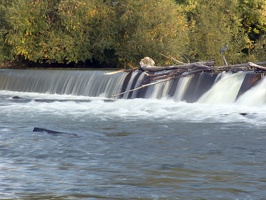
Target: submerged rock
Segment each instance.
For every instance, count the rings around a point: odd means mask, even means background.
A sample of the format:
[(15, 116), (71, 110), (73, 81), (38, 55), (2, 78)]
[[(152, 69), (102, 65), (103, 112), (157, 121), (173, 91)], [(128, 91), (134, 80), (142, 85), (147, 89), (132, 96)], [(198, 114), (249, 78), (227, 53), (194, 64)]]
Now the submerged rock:
[(21, 97), (17, 96), (13, 96), (12, 99), (21, 99)]

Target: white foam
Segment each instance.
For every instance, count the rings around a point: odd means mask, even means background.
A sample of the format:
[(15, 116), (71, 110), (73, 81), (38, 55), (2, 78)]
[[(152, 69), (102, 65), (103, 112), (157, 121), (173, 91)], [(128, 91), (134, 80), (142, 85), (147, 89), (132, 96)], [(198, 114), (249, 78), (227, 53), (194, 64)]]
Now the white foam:
[(238, 105), (255, 106), (262, 106), (266, 104), (266, 79), (264, 78), (254, 87), (249, 90), (242, 95), (236, 102)]
[[(205, 103), (191, 103), (179, 102), (169, 99), (131, 99), (127, 100), (123, 99), (116, 100), (113, 102), (107, 102), (100, 98), (92, 98), (67, 95), (59, 95), (24, 93), (19, 93), (19, 96), (35, 99), (39, 98), (48, 99), (69, 99), (70, 101), (62, 102), (58, 101), (50, 102), (29, 101), (24, 103), (11, 100), (1, 106), (0, 113), (3, 116), (14, 116), (23, 118), (27, 116), (28, 120), (33, 119), (39, 116), (58, 117), (74, 118), (78, 120), (88, 121), (92, 119), (95, 120), (140, 120), (178, 121), (188, 121), (209, 123), (222, 122), (240, 122), (253, 123), (257, 125), (257, 121), (262, 125), (266, 125), (266, 105), (254, 106), (248, 106), (244, 104), (237, 104), (233, 103), (212, 105)], [(78, 99), (90, 99), (90, 102), (84, 102), (74, 101)], [(8, 91), (6, 94), (12, 95)], [(248, 115), (242, 115), (239, 113), (243, 113)], [(13, 93), (13, 95), (17, 95), (18, 93)], [(0, 94), (4, 93), (2, 90)]]
[(223, 74), (220, 80), (213, 85), (211, 89), (204, 94), (204, 95), (197, 101), (201, 103), (216, 104), (229, 104), (235, 102), (237, 95), (245, 76), (245, 73), (241, 72), (233, 74), (229, 73), (223, 73)]

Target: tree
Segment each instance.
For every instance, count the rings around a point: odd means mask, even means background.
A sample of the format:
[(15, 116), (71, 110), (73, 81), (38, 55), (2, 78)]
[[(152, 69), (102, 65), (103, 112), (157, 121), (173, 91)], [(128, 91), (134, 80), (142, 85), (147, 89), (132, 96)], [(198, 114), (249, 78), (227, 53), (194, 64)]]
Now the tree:
[(194, 60), (215, 60), (218, 64), (222, 64), (222, 59), (220, 53), (220, 48), (229, 43), (229, 47), (226, 56), (230, 64), (244, 61), (243, 60), (244, 55), (241, 51), (249, 40), (247, 36), (241, 29), (241, 25), (239, 21), (239, 17), (237, 9), (238, 4), (237, 0), (227, 0), (223, 1), (209, 0), (203, 0), (198, 3), (198, 1), (194, 1), (195, 9), (189, 12), (191, 26), (190, 27), (190, 54), (187, 56)]
[(243, 27), (248, 34), (249, 38), (253, 41), (257, 40), (266, 33), (266, 2), (263, 0), (239, 0), (239, 9), (242, 14), (241, 15), (241, 22)]
[(45, 53), (43, 47), (44, 41), (49, 40), (51, 27), (50, 26), (51, 16), (49, 16), (50, 13), (54, 13), (49, 10), (57, 1), (53, 1), (49, 3), (49, 5), (47, 1), (36, 1), (32, 0), (30, 1), (22, 0), (18, 0), (13, 2), (8, 6), (6, 14), (6, 20), (10, 27), (7, 33), (6, 38), (6, 42), (11, 46), (13, 55), (30, 61), (42, 61), (45, 57)]
[(265, 53), (266, 43), (265, 39), (266, 29), (266, 2), (263, 0), (239, 0), (239, 10), (241, 13), (241, 21), (242, 27), (245, 32), (250, 40), (251, 41), (247, 44), (243, 50), (247, 56), (248, 59), (253, 60), (257, 60), (265, 58)]
[(12, 60), (11, 54), (10, 53), (11, 49), (9, 45), (5, 42), (5, 37), (8, 31), (8, 24), (6, 20), (7, 6), (8, 5), (13, 2), (11, 1), (5, 0), (1, 0), (0, 3), (0, 14), (1, 12), (0, 19), (0, 62), (4, 62), (8, 60)]
[(140, 0), (126, 0), (121, 2), (98, 0), (71, 0), (65, 1), (55, 0), (51, 1), (45, 0), (41, 1), (37, 0), (17, 0), (10, 4), (7, 10), (6, 20), (11, 27), (5, 39), (11, 47), (14, 55), (33, 62), (67, 63), (76, 62), (95, 61), (112, 66), (126, 66), (139, 61), (143, 56), (148, 55), (154, 57), (162, 64), (167, 59), (159, 54), (170, 55), (174, 57), (182, 56), (185, 51), (188, 42), (186, 18), (180, 6), (171, 0), (160, 0), (158, 1), (148, 0), (144, 2)]
[(116, 6), (117, 22), (118, 26), (117, 28), (118, 32), (117, 36), (119, 37), (115, 46), (115, 53), (118, 57), (120, 62), (129, 65), (134, 63), (138, 63), (140, 59), (147, 55), (156, 59), (158, 64), (169, 64), (168, 60), (164, 57), (162, 55), (172, 56), (178, 59), (186, 52), (188, 41), (188, 28), (185, 14), (181, 6), (177, 5), (173, 0), (156, 0), (158, 1), (148, 0), (144, 1), (140, 0), (125, 0)]
[(218, 65), (223, 63), (219, 51), (222, 46), (230, 44), (225, 56), (230, 64), (249, 60), (253, 61), (263, 58), (265, 54), (266, 12), (266, 4), (264, 0), (226, 0), (222, 1), (212, 0), (122, 0), (41, 0), (0, 0), (0, 61), (13, 60), (24, 60), (36, 63), (82, 63), (93, 62), (103, 66), (112, 67), (121, 67), (136, 66), (140, 59), (146, 56), (154, 58), (158, 65), (167, 65), (171, 64), (169, 57), (184, 61), (215, 60)]

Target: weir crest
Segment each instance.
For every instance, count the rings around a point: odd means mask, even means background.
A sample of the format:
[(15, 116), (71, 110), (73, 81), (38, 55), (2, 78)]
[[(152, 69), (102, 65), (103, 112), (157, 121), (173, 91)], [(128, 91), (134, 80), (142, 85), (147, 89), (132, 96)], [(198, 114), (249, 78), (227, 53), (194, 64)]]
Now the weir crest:
[[(28, 92), (54, 94), (62, 94), (80, 96), (99, 97), (110, 98), (112, 95), (121, 93), (141, 86), (151, 82), (141, 71), (127, 72), (123, 72), (107, 76), (103, 74), (107, 71), (93, 70), (23, 70), (5, 69), (0, 71), (0, 90), (23, 92)], [(265, 78), (262, 73), (246, 72), (239, 72), (235, 73), (225, 72), (216, 74), (204, 72), (184, 77), (177, 78), (129, 92), (119, 95), (115, 98), (131, 99), (132, 98), (169, 98), (178, 101), (185, 101), (191, 103), (196, 102), (213, 104), (218, 103), (229, 103), (249, 101), (255, 101), (266, 104), (266, 94), (264, 85), (266, 84)]]

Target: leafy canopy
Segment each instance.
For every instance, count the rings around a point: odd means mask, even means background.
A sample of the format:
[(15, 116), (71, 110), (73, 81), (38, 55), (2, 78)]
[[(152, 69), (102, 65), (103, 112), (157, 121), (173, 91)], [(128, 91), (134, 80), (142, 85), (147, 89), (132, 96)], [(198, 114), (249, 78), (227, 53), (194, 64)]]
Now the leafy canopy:
[(170, 57), (183, 61), (215, 60), (218, 64), (222, 64), (222, 59), (219, 51), (222, 46), (229, 44), (226, 56), (229, 63), (243, 62), (249, 60), (253, 61), (266, 59), (266, 40), (265, 36), (266, 30), (266, 0), (226, 0), (222, 1), (212, 0), (120, 0), (0, 0), (0, 62), (9, 61), (28, 61), (36, 63), (95, 63), (102, 66), (111, 67), (125, 67), (136, 66), (140, 59), (146, 56), (152, 57), (160, 65), (172, 64)]

